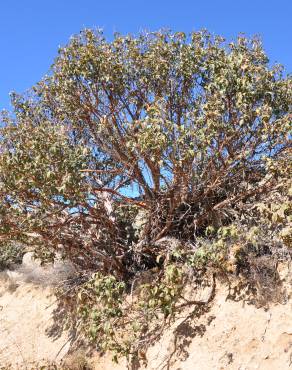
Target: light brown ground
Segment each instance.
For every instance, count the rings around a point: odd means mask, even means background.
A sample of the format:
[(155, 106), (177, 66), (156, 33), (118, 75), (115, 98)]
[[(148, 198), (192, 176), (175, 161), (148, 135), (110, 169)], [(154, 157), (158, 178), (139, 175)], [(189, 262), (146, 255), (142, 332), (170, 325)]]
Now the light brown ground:
[[(180, 370), (250, 370), (254, 369), (265, 370), (292, 370), (292, 302), (291, 297), (283, 304), (272, 304), (268, 310), (239, 302), (226, 300), (227, 292), (226, 288), (222, 285), (217, 287), (217, 293), (211, 309), (199, 318), (195, 318), (183, 324), (183, 317), (175, 323), (173, 327), (165, 333), (162, 339), (148, 350), (147, 355), (148, 361), (147, 370), (157, 370), (167, 369)], [(68, 348), (66, 333), (55, 341), (46, 335), (46, 329), (51, 325), (51, 315), (54, 305), (50, 306), (54, 301), (50, 287), (23, 282), (17, 287), (9, 280), (5, 280), (3, 273), (0, 282), (0, 364), (4, 367), (8, 362), (13, 364), (12, 369), (24, 368), (30, 361), (34, 360), (62, 358), (65, 354)], [(94, 370), (118, 370), (127, 369), (124, 362), (117, 366), (112, 363), (109, 356), (94, 359)], [(287, 281), (291, 277), (290, 270), (286, 269), (281, 272)]]

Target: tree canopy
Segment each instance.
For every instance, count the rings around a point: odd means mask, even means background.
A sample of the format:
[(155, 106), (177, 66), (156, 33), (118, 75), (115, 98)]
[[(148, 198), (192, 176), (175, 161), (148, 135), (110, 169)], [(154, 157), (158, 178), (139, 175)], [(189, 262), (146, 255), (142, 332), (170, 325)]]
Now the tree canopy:
[[(145, 33), (137, 37), (116, 35), (110, 43), (101, 32), (86, 29), (70, 40), (69, 44), (60, 49), (49, 74), (25, 95), (12, 94), (13, 114), (3, 113), (1, 130), (0, 181), (1, 211), (0, 232), (2, 242), (16, 239), (39, 246), (39, 251), (60, 252), (82, 267), (125, 273), (129, 262), (129, 250), (136, 250), (154, 260), (159, 253), (152, 244), (164, 237), (174, 237), (184, 241), (195, 242), (196, 238), (205, 234), (207, 228), (225, 226), (239, 218), (246, 204), (267, 196), (279, 186), (279, 177), (287, 177), (289, 162), (292, 84), (290, 76), (285, 76), (281, 66), (271, 66), (259, 40), (239, 36), (235, 42), (228, 43), (221, 37), (213, 36), (206, 31), (194, 32), (190, 34), (165, 32)], [(136, 231), (135, 218), (143, 213), (143, 221)]]

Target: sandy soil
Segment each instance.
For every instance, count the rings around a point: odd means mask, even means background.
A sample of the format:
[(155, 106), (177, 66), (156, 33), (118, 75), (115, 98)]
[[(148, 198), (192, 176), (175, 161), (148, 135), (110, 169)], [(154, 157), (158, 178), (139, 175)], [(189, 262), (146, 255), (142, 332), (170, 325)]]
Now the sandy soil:
[[(146, 367), (149, 370), (161, 370), (165, 369), (182, 370), (250, 370), (254, 369), (265, 370), (292, 370), (292, 305), (291, 294), (286, 295), (286, 301), (280, 304), (271, 304), (269, 309), (257, 308), (253, 305), (245, 304), (241, 301), (226, 300), (227, 294), (226, 286), (218, 285), (214, 301), (210, 309), (198, 316), (188, 317), (188, 313), (175, 322), (172, 328), (166, 332), (159, 342), (153, 345), (147, 352), (148, 363)], [(12, 369), (30, 368), (28, 364), (33, 361), (61, 359), (67, 352), (69, 345), (66, 333), (60, 338), (56, 339), (48, 336), (47, 331), (52, 323), (51, 313), (55, 307), (52, 287), (31, 281), (24, 282), (21, 276), (8, 277), (6, 272), (1, 274), (0, 282), (0, 365), (12, 364)], [(92, 359), (94, 370), (119, 370), (126, 369), (126, 364), (122, 361), (118, 366), (112, 363), (109, 356)], [(282, 277), (291, 293), (291, 270), (286, 268), (281, 271)]]

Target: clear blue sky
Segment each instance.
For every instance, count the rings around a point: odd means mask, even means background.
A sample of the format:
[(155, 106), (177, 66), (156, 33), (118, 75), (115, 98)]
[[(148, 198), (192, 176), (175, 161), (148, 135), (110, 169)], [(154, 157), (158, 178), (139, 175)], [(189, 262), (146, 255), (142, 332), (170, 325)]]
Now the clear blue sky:
[(243, 32), (250, 36), (258, 33), (263, 39), (265, 48), (272, 62), (279, 62), (283, 64), (288, 72), (292, 72), (292, 0), (174, 0), (102, 0), (0, 0), (0, 33), (1, 37), (0, 80), (0, 109), (9, 107), (9, 92), (13, 90), (21, 92), (27, 89), (40, 79), (48, 70), (56, 55), (58, 46), (66, 43), (71, 35), (78, 32), (82, 27), (102, 27), (109, 38), (116, 31), (123, 33), (137, 33), (141, 30), (155, 30), (166, 27), (176, 31), (190, 31), (205, 28), (214, 33), (220, 34), (230, 39), (235, 37), (238, 33)]

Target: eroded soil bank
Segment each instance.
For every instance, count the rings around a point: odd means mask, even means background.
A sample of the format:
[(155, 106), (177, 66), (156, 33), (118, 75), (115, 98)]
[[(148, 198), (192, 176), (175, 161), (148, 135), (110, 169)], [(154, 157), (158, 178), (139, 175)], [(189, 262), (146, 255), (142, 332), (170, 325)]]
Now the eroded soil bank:
[[(168, 369), (179, 370), (220, 370), (231, 369), (244, 370), (259, 369), (263, 370), (292, 369), (292, 319), (291, 268), (286, 264), (279, 267), (279, 271), (285, 292), (285, 296), (280, 303), (270, 303), (265, 307), (257, 308), (255, 304), (250, 304), (242, 299), (227, 299), (229, 293), (227, 285), (219, 282), (216, 288), (216, 294), (211, 306), (198, 315), (190, 316), (188, 312), (176, 321), (171, 328), (166, 331), (161, 339), (147, 351), (147, 364), (141, 364), (141, 368), (156, 370)], [(55, 298), (53, 294), (52, 287), (44, 283), (49, 281), (49, 277), (52, 273), (56, 276), (53, 271), (41, 272), (40, 267), (34, 266), (34, 274), (30, 273), (30, 279), (23, 278), (27, 271), (8, 273), (2, 271), (0, 281), (0, 368), (10, 365), (10, 369), (39, 369), (44, 361), (59, 361), (65, 357), (69, 347), (68, 336), (65, 332), (61, 337), (56, 338), (50, 330), (52, 323), (52, 313), (55, 307)], [(109, 355), (100, 358), (96, 356), (90, 359), (93, 369), (104, 370), (116, 370), (126, 369), (126, 363), (122, 361), (119, 365), (113, 364)], [(73, 370), (77, 369), (76, 364), (71, 357), (71, 366)], [(199, 294), (208, 294), (203, 291)]]

